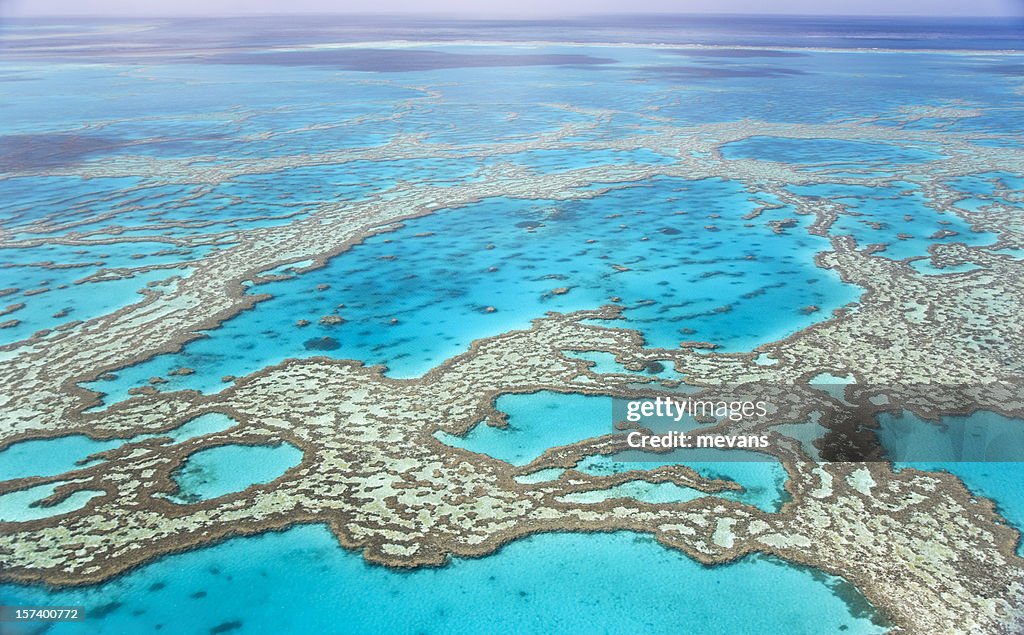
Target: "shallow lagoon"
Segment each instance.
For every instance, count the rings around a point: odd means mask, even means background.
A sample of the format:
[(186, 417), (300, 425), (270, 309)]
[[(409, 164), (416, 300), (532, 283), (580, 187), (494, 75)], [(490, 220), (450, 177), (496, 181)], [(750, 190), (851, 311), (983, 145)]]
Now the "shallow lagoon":
[(24, 441), (13, 444), (0, 452), (0, 481), (29, 477), (42, 477), (58, 475), (89, 464), (85, 461), (90, 455), (120, 446), (124, 440), (96, 441), (84, 435), (71, 435), (50, 439)]
[[(858, 298), (860, 289), (842, 283), (833, 272), (815, 267), (813, 255), (830, 247), (827, 239), (806, 234), (807, 217), (795, 217), (793, 227), (777, 235), (767, 222), (791, 218), (789, 209), (768, 210), (754, 221), (742, 218), (769, 197), (749, 194), (739, 184), (721, 180), (656, 179), (635, 187), (624, 187), (590, 199), (562, 202), (499, 198), (409, 221), (399, 231), (377, 235), (330, 261), (326, 267), (288, 280), (260, 285), (252, 291), (275, 296), (187, 346), (182, 353), (163, 356), (118, 372), (118, 379), (90, 383), (89, 388), (108, 393), (107, 403), (124, 398), (129, 388), (146, 384), (151, 376), (165, 376), (164, 390), (191, 388), (208, 391), (223, 388), (222, 376), (242, 376), (290, 357), (322, 355), (388, 365), (390, 376), (415, 377), (466, 349), (472, 340), (523, 327), (549, 311), (592, 309), (619, 300), (625, 320), (606, 324), (640, 330), (650, 346), (675, 348), (685, 340), (711, 341), (725, 350), (747, 350), (826, 318), (832, 310)], [(197, 370), (192, 376), (167, 376), (168, 372), (181, 366)], [(319, 320), (336, 316), (344, 323), (324, 326)]]
[(167, 498), (178, 503), (191, 503), (210, 499), (241, 491), (253, 485), (271, 482), (281, 476), (289, 469), (299, 464), (303, 455), (299, 449), (287, 442), (276, 446), (224, 445), (198, 451), (190, 456), (173, 476), (179, 488), (179, 492)]

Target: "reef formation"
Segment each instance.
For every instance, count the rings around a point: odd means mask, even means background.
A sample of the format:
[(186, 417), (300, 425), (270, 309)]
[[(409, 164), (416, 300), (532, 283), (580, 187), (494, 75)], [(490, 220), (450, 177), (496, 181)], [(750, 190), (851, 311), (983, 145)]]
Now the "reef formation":
[[(95, 456), (101, 460), (63, 474), (4, 481), (0, 494), (57, 482), (50, 506), (81, 490), (102, 492), (76, 511), (31, 521), (0, 523), (0, 580), (70, 585), (100, 582), (165, 554), (302, 523), (327, 523), (345, 548), (360, 549), (369, 561), (395, 567), (441, 566), (451, 556), (485, 556), (509, 541), (537, 532), (637, 530), (710, 565), (761, 552), (844, 577), (902, 633), (1018, 633), (1024, 623), (1024, 563), (1015, 552), (1019, 537), (988, 500), (975, 496), (952, 474), (895, 469), (885, 460), (825, 462), (776, 427), (808, 421), (815, 412), (825, 433), (814, 449), (822, 456), (842, 454), (876, 414), (901, 408), (930, 419), (982, 409), (1024, 418), (1024, 262), (1004, 251), (1024, 249), (1019, 200), (999, 186), (982, 209), (966, 210), (950, 180), (980, 173), (1024, 173), (1024, 152), (1011, 136), (886, 125), (870, 119), (830, 124), (799, 124), (764, 121), (679, 125), (653, 111), (644, 114), (644, 133), (588, 141), (616, 112), (555, 104), (572, 117), (555, 132), (513, 142), (453, 145), (402, 134), (381, 146), (210, 163), (122, 152), (116, 159), (12, 170), (8, 176), (140, 177), (204, 189), (240, 176), (347, 162), (490, 157), (544, 149), (651, 151), (674, 159), (658, 165), (618, 164), (541, 173), (508, 161), (484, 170), (474, 180), (448, 185), (400, 183), (355, 202), (324, 203), (286, 224), (204, 233), (201, 223), (154, 223), (120, 235), (99, 235), (45, 218), (33, 231), (0, 229), (4, 250), (32, 251), (53, 242), (69, 246), (158, 241), (172, 248), (212, 246), (205, 255), (183, 264), (104, 269), (104, 280), (166, 272), (136, 303), (91, 320), (71, 321), (0, 348), (0, 449), (22, 441), (83, 434), (99, 440), (146, 436)], [(564, 200), (598, 197), (617, 185), (660, 177), (729, 179), (783, 202), (813, 221), (808, 231), (831, 241), (816, 263), (864, 290), (861, 299), (791, 336), (742, 354), (715, 351), (713, 344), (651, 349), (633, 330), (595, 325), (593, 319), (616, 320), (623, 308), (612, 301), (587, 311), (537, 316), (530, 327), (476, 340), (468, 350), (416, 379), (391, 379), (380, 368), (325, 357), (291, 360), (230, 381), (221, 393), (161, 392), (158, 383), (127, 400), (106, 406), (81, 384), (181, 346), (262, 300), (258, 284), (318, 268), (372, 235), (395, 230), (403, 221), (493, 197)], [(703, 476), (684, 464), (599, 476), (572, 469), (588, 456), (616, 454), (626, 448), (624, 431), (555, 448), (523, 467), (443, 444), (436, 433), (464, 434), (483, 420), (500, 425), (505, 416), (493, 405), (500, 395), (541, 391), (632, 397), (660, 394), (661, 380), (642, 373), (651, 364), (671, 364), (702, 399), (728, 398), (731, 391), (754, 385), (776, 409), (753, 424), (721, 424), (723, 430), (770, 436), (768, 452), (786, 467), (788, 499), (776, 514), (713, 495), (740, 485)], [(794, 193), (792, 186), (828, 183), (882, 187), (915, 183), (931, 209), (998, 236), (995, 245), (935, 244), (925, 258), (883, 259), (886, 246), (830, 233), (836, 221), (856, 213), (834, 200)], [(284, 441), (302, 450), (302, 462), (275, 481), (214, 499), (180, 505), (165, 498), (177, 490), (172, 474), (199, 450), (230, 444), (273, 445)], [(722, 146), (756, 136), (802, 140), (825, 139), (935, 148), (936, 158), (892, 177), (854, 168), (807, 170), (787, 163), (724, 157)], [(709, 494), (684, 503), (654, 504), (626, 498), (577, 503), (570, 494), (603, 490), (632, 481), (673, 483)], [(228, 414), (236, 426), (181, 442), (160, 436), (207, 412)], [(887, 122), (976, 116), (976, 112), (953, 105), (896, 113)], [(598, 373), (577, 352), (605, 352), (636, 373)], [(821, 374), (854, 378), (840, 399), (810, 384)], [(938, 268), (975, 265), (967, 271), (925, 276), (912, 265), (921, 259)], [(397, 118), (439, 95), (420, 86), (420, 95), (395, 109)], [(566, 470), (552, 480), (517, 479), (555, 466)], [(335, 350), (336, 341), (309, 339), (311, 349)], [(774, 223), (773, 232), (800, 232), (793, 222)], [(13, 298), (5, 318), (16, 320), (19, 308)]]

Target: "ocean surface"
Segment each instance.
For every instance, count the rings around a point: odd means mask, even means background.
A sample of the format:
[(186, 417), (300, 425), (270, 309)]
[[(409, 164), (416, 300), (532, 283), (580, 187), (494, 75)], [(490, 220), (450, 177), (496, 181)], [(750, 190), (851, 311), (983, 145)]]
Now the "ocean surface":
[[(99, 587), (49, 593), (36, 588), (0, 586), (5, 603), (83, 605), (94, 618), (82, 624), (56, 624), (48, 633), (310, 633), (368, 633), (412, 635), (420, 633), (493, 633), (496, 624), (515, 633), (588, 632), (611, 633), (733, 633), (744, 635), (782, 632), (809, 635), (825, 632), (882, 633), (884, 628), (873, 623), (870, 607), (842, 580), (754, 556), (726, 566), (707, 568), (645, 536), (630, 533), (541, 535), (515, 542), (488, 558), (455, 560), (443, 567), (401, 572), (366, 564), (359, 554), (345, 552), (323, 526), (302, 526), (280, 533), (228, 541), (212, 548), (168, 557)], [(35, 632), (27, 629), (8, 631), (13, 635)]]
[[(280, 226), (306, 217), (321, 205), (361, 203), (416, 188), (479, 182), (509, 163), (539, 175), (616, 166), (627, 170), (675, 163), (674, 153), (616, 149), (617, 140), (655, 132), (651, 114), (678, 125), (755, 120), (825, 124), (868, 118), (892, 126), (902, 109), (959, 104), (981, 108), (977, 116), (906, 123), (912, 129), (992, 133), (995, 147), (1024, 128), (1024, 93), (1024, 32), (1019, 21), (630, 17), (559, 22), (328, 20), (10, 21), (0, 23), (0, 174), (30, 168), (40, 174), (0, 178), (0, 227), (31, 246), (0, 245), (0, 289), (20, 289), (0, 302), (0, 348), (69, 322), (99, 317), (140, 300), (139, 290), (194, 271), (195, 261), (239, 242), (245, 229)], [(820, 322), (864, 292), (814, 263), (834, 235), (890, 246), (873, 258), (927, 257), (929, 247), (946, 241), (989, 246), (996, 238), (925, 206), (919, 180), (895, 181), (885, 187), (844, 184), (792, 185), (791, 192), (841, 202), (861, 215), (841, 217), (825, 237), (806, 232), (813, 219), (754, 186), (721, 178), (656, 177), (632, 182), (607, 178), (576, 200), (493, 197), (407, 221), (401, 228), (371, 236), (317, 269), (254, 286), (248, 292), (272, 296), (184, 346), (84, 384), (102, 396), (99, 412), (143, 386), (216, 392), (228, 381), (290, 358), (324, 356), (384, 365), (392, 378), (420, 377), (480, 339), (523, 327), (550, 311), (593, 309), (617, 299), (624, 318), (604, 325), (634, 329), (653, 347), (674, 348), (687, 339), (714, 342), (724, 351), (744, 352)], [(98, 586), (76, 589), (0, 585), (0, 604), (85, 605), (88, 621), (51, 626), (45, 633), (487, 633), (497, 625), (512, 633), (880, 633), (887, 628), (848, 582), (757, 555), (710, 569), (635, 533), (542, 535), (512, 543), (493, 555), (413, 572), (388, 571), (342, 549), (324, 526), (303, 526), (166, 557)], [(607, 404), (599, 397), (541, 393), (501, 397), (496, 406), (510, 416), (508, 430), (479, 425), (462, 438), (443, 436), (445, 442), (522, 466), (550, 447), (607, 433)], [(755, 136), (724, 146), (723, 159), (766, 161), (838, 179), (901, 175), (941, 156), (930, 146)], [(178, 474), (179, 505), (271, 481), (298, 461), (298, 449), (284, 444), (272, 447), (227, 446), (194, 455)], [(15, 444), (0, 453), (0, 480), (63, 474), (94, 453), (125, 442), (72, 437)], [(906, 466), (950, 470), (978, 494), (993, 498), (1010, 524), (1024, 528), (1024, 463), (931, 462)], [(724, 495), (772, 513), (785, 501), (785, 471), (774, 461), (694, 464), (701, 473), (732, 478), (746, 490)], [(458, 147), (443, 158), (368, 159), (293, 167), (260, 163), (295, 154), (336, 153), (377, 146), (412, 133), (429, 145)], [(92, 162), (118, 163), (190, 161), (231, 175), (208, 186), (135, 176), (82, 176), (75, 171)], [(0, 519), (17, 521), (73, 511), (91, 496), (78, 493), (56, 509), (33, 507), (52, 487), (0, 496)], [(957, 180), (963, 210), (981, 209), (991, 200), (994, 177), (1021, 195), (1024, 177), (994, 171)], [(580, 502), (625, 495), (656, 502), (689, 500), (703, 494), (682, 487), (630, 484)], [(596, 146), (522, 151), (515, 142), (555, 132), (568, 121), (580, 124), (571, 139)], [(232, 426), (229, 417), (215, 413), (172, 432), (173, 443)], [(578, 466), (593, 475), (653, 467), (604, 457)], [(624, 372), (610, 360), (594, 357), (601, 372)], [(152, 265), (161, 267), (123, 277), (108, 272)], [(588, 109), (615, 110), (596, 127)], [(566, 424), (556, 429), (537, 424), (554, 413)], [(3, 624), (4, 634), (45, 632)], [(923, 274), (951, 273), (917, 262)], [(89, 245), (64, 245), (62, 238), (89, 239)]]

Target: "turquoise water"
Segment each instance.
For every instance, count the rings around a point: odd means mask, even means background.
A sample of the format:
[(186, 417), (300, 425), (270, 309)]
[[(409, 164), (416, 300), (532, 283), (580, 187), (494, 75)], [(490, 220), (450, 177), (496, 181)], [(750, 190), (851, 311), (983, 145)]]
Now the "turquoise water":
[(211, 412), (199, 416), (186, 422), (177, 428), (164, 433), (157, 434), (156, 436), (165, 436), (170, 438), (172, 443), (179, 443), (194, 438), (223, 431), (237, 425), (237, 421), (222, 413)]
[(99, 452), (117, 447), (124, 443), (124, 440), (97, 441), (83, 435), (70, 435), (52, 439), (23, 441), (11, 445), (0, 453), (0, 481), (10, 480), (27, 477), (44, 477), (58, 475), (75, 469), (91, 455)]
[[(180, 443), (190, 439), (223, 431), (235, 425), (236, 421), (221, 413), (212, 412), (196, 417), (165, 433), (138, 435), (132, 438), (98, 441), (83, 435), (71, 435), (42, 440), (30, 440), (13, 444), (0, 453), (0, 482), (21, 478), (54, 476), (102, 462), (101, 458), (89, 459), (92, 455), (130, 443), (156, 437), (167, 437), (170, 443)], [(207, 499), (242, 490), (251, 485), (272, 481), (301, 460), (302, 452), (287, 443), (276, 447), (248, 446), (222, 446), (198, 452), (190, 456), (175, 475), (182, 491), (171, 500), (184, 503)], [(104, 492), (96, 490), (78, 490), (56, 505), (45, 507), (32, 505), (51, 495), (56, 487), (66, 482), (60, 481), (20, 489), (0, 495), (0, 521), (19, 522), (55, 516), (80, 509), (90, 499)]]
[(1009, 256), (1016, 259), (1020, 260), (1024, 259), (1024, 249), (1003, 249), (1001, 250), (993, 250), (992, 253), (996, 254)]
[(995, 184), (1000, 183), (1006, 190), (1006, 194), (1013, 195), (1019, 195), (1024, 194), (1024, 176), (1007, 172), (985, 172), (950, 180), (949, 185), (955, 189), (966, 194), (984, 197), (997, 196)]
[[(91, 382), (88, 387), (107, 394), (107, 403), (123, 399), (131, 387), (145, 385), (152, 376), (165, 376), (161, 390), (189, 388), (209, 391), (222, 389), (224, 375), (241, 376), (290, 357), (322, 355), (388, 365), (390, 376), (417, 376), (466, 349), (472, 340), (527, 326), (546, 312), (596, 308), (617, 298), (627, 320), (613, 324), (639, 330), (651, 346), (677, 348), (682, 340), (713, 341), (725, 350), (743, 350), (788, 335), (829, 315), (831, 310), (858, 298), (860, 289), (841, 283), (835, 273), (814, 266), (814, 254), (829, 249), (828, 239), (805, 234), (808, 217), (801, 217), (789, 235), (775, 234), (767, 222), (791, 216), (787, 208), (766, 212), (753, 224), (742, 217), (758, 206), (740, 184), (722, 180), (689, 181), (660, 178), (637, 186), (618, 189), (596, 198), (570, 202), (494, 199), (407, 222), (402, 230), (373, 237), (318, 269), (289, 280), (257, 286), (253, 291), (274, 296), (175, 353), (119, 371), (116, 380)], [(193, 376), (169, 376), (168, 371), (183, 366), (198, 370)], [(322, 326), (320, 319), (336, 314), (343, 324)]]
[(270, 482), (281, 476), (289, 469), (299, 464), (303, 455), (302, 451), (287, 442), (276, 446), (242, 445), (224, 445), (201, 450), (189, 456), (184, 464), (172, 475), (180, 490), (168, 498), (179, 503), (191, 503), (210, 499), (244, 490), (252, 485)]
[[(707, 568), (642, 536), (628, 533), (581, 535), (564, 534), (542, 535), (514, 542), (484, 559), (456, 559), (443, 568), (400, 572), (366, 564), (358, 554), (342, 550), (324, 526), (309, 526), (252, 538), (231, 540), (218, 546), (168, 557), (96, 588), (51, 592), (32, 587), (0, 586), (1, 603), (83, 605), (93, 617), (82, 624), (55, 624), (47, 633), (103, 635), (152, 632), (266, 634), (288, 633), (375, 634), (493, 633), (496, 628), (522, 634), (571, 633), (708, 633), (817, 635), (842, 631), (854, 635), (885, 632), (864, 614), (863, 599), (842, 580), (790, 567), (770, 559), (750, 557), (726, 566)], [(27, 635), (32, 630), (11, 628), (10, 635)]]
[(1006, 172), (986, 172), (959, 178), (952, 180), (948, 185), (956, 190), (965, 194), (964, 198), (956, 202), (956, 207), (983, 216), (988, 212), (988, 205), (999, 204), (1020, 210), (1024, 210), (1024, 177)]

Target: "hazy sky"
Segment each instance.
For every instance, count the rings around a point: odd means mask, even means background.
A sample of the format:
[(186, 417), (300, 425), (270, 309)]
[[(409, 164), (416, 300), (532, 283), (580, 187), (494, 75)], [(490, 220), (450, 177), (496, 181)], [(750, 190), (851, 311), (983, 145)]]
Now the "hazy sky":
[(0, 7), (6, 15), (113, 15), (136, 16), (185, 15), (240, 15), (312, 13), (378, 13), (456, 14), (468, 17), (482, 16), (537, 17), (619, 12), (637, 13), (652, 12), (779, 13), (810, 14), (894, 15), (1020, 16), (1024, 11), (1024, 0), (497, 0), (166, 0), (0, 0)]

